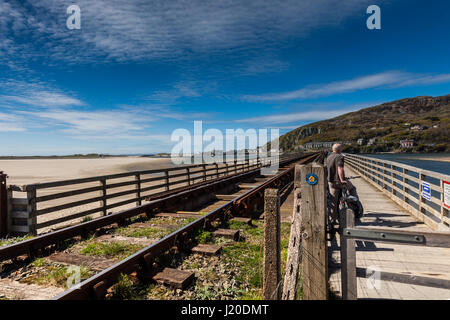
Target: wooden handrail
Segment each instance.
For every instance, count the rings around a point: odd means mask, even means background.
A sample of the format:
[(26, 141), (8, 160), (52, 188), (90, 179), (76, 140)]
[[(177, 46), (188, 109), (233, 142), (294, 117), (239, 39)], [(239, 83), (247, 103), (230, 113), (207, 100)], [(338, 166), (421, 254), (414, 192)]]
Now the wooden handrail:
[[(443, 204), (443, 181), (450, 181), (450, 176), (400, 163), (381, 159), (349, 154), (345, 156), (346, 161), (353, 169), (362, 174), (362, 177), (389, 196), (392, 200), (396, 202), (412, 213), (415, 217), (424, 222), (433, 229), (437, 229), (442, 228), (446, 229), (450, 227), (450, 222), (449, 211)], [(431, 196), (430, 200), (426, 200), (422, 195), (422, 182), (426, 182), (430, 184), (431, 192)], [(440, 195), (437, 198), (436, 194)]]

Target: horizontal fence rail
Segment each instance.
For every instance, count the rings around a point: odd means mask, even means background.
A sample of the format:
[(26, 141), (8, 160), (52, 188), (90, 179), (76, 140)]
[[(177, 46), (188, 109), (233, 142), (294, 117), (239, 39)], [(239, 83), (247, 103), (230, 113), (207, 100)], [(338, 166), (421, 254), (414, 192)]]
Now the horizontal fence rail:
[[(450, 230), (450, 224), (449, 209), (445, 207), (444, 202), (445, 193), (444, 186), (445, 181), (450, 183), (450, 176), (395, 162), (370, 157), (348, 154), (344, 156), (346, 163), (353, 169), (361, 174), (366, 180), (389, 196), (395, 202), (407, 210), (415, 217), (426, 224), (434, 230)], [(424, 188), (430, 190), (424, 195)]]
[[(10, 231), (14, 233), (28, 233), (37, 234), (39, 229), (63, 226), (60, 224), (74, 223), (77, 218), (82, 221), (111, 213), (111, 209), (118, 210), (141, 205), (143, 201), (150, 200), (153, 196), (225, 176), (246, 172), (257, 168), (274, 164), (271, 158), (257, 158), (225, 163), (219, 163), (181, 166), (177, 167), (124, 173), (60, 181), (26, 185), (21, 187), (15, 186), (9, 186), (10, 192), (22, 194), (26, 193), (26, 197), (11, 197), (12, 207), (10, 214), (11, 224)], [(282, 155), (278, 161), (286, 161), (299, 155)]]

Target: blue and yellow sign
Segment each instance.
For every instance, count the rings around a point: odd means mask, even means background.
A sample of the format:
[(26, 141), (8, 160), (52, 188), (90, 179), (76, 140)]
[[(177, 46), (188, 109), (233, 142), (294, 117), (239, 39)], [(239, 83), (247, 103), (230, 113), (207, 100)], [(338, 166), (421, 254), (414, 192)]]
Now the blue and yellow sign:
[(306, 182), (310, 185), (316, 185), (318, 183), (318, 179), (319, 180), (317, 175), (313, 173), (310, 173), (306, 175)]

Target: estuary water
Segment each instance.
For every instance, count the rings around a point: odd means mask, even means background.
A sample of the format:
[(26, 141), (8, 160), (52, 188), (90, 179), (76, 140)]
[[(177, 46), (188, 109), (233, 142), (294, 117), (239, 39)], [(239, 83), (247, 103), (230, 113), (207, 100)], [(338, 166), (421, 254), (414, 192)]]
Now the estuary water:
[(450, 153), (440, 153), (438, 154), (361, 154), (364, 156), (371, 157), (402, 163), (427, 170), (445, 174), (450, 175)]

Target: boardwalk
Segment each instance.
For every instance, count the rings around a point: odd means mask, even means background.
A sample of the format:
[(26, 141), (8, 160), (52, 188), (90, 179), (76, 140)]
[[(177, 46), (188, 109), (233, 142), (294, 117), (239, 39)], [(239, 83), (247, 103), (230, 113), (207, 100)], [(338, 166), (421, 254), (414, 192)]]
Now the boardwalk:
[[(381, 243), (368, 241), (356, 241), (356, 262), (358, 269), (363, 268), (374, 267), (384, 272), (398, 274), (402, 281), (412, 283), (404, 283), (380, 280), (379, 286), (374, 287), (363, 277), (358, 277), (358, 299), (450, 299), (450, 249)], [(425, 225), (413, 219), (411, 215), (363, 179), (358, 179), (353, 181), (358, 190), (359, 195), (365, 209), (365, 216), (357, 226), (365, 226), (385, 228), (394, 228), (412, 231), (433, 231)], [(340, 297), (340, 275), (339, 271), (340, 257), (337, 244), (335, 240), (329, 253), (330, 275), (330, 290)], [(349, 176), (358, 174), (347, 167), (345, 172)], [(416, 285), (418, 279), (427, 285)]]

